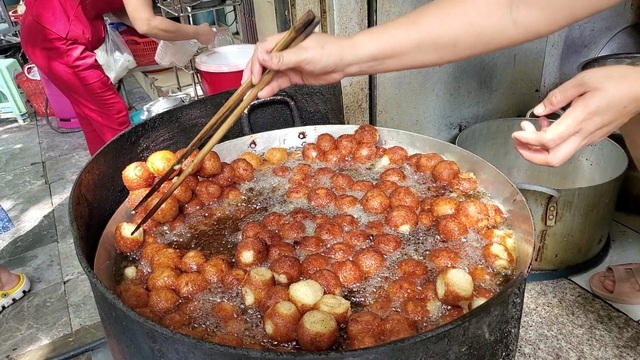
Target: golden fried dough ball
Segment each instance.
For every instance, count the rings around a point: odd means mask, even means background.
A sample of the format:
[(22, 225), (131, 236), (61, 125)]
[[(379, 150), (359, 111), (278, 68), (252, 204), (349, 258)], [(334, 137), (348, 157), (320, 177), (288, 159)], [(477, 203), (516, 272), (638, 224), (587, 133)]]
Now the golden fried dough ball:
[(323, 250), (328, 243), (317, 236), (304, 236), (300, 241), (296, 243), (297, 248), (301, 251), (306, 254), (313, 254), (318, 253)]
[(193, 272), (195, 273), (184, 273), (179, 276), (177, 280), (176, 289), (177, 292), (180, 297), (192, 297), (206, 290), (209, 286), (209, 282), (202, 274)]
[(469, 268), (469, 273), (472, 278), (475, 285), (482, 287), (494, 287), (497, 281), (496, 276), (490, 269), (485, 266), (481, 265), (474, 265)]
[(350, 259), (354, 254), (354, 249), (351, 245), (344, 243), (339, 242), (331, 245), (324, 250), (323, 254), (335, 261), (342, 261)]
[(197, 212), (201, 210), (205, 207), (205, 203), (197, 197), (193, 197), (190, 201), (182, 206), (182, 210), (184, 214), (192, 214)]
[(171, 268), (163, 268), (155, 270), (151, 273), (147, 280), (147, 287), (149, 290), (164, 289), (175, 289), (177, 284), (177, 280), (180, 274), (178, 270)]
[(340, 296), (333, 295), (329, 294), (325, 294), (314, 306), (314, 310), (318, 310), (323, 311), (332, 315), (335, 319), (338, 325), (346, 324), (348, 319), (351, 314), (351, 303), (347, 300)]
[(376, 147), (372, 144), (359, 144), (354, 151), (352, 156), (353, 160), (357, 163), (364, 164), (372, 162), (376, 158), (377, 152)]
[(311, 175), (313, 171), (312, 166), (306, 163), (300, 163), (293, 168), (292, 171), (295, 174), (302, 174)]
[(353, 313), (349, 318), (347, 324), (347, 335), (349, 343), (349, 348), (354, 349), (376, 345), (381, 342), (384, 334), (384, 323), (382, 318), (378, 315), (369, 311)]
[(333, 222), (338, 225), (342, 226), (343, 230), (348, 231), (359, 227), (360, 225), (358, 220), (352, 215), (348, 214), (341, 213), (336, 215), (333, 218)]
[(325, 188), (316, 188), (309, 192), (308, 196), (308, 200), (311, 205), (317, 208), (325, 209), (330, 207), (334, 205), (336, 197), (336, 195), (331, 189)]
[(320, 299), (324, 295), (324, 291), (321, 285), (317, 282), (308, 278), (307, 280), (302, 280), (294, 283), (289, 286), (289, 297), (291, 302), (299, 309), (302, 314), (312, 309), (313, 307)]
[(338, 165), (336, 166), (343, 165), (346, 161), (346, 156), (339, 149), (335, 148), (326, 152), (325, 153), (323, 157), (323, 161), (328, 164), (333, 165)]
[(473, 173), (469, 172), (461, 172), (450, 181), (448, 185), (455, 192), (461, 194), (470, 194), (474, 192), (478, 189), (478, 182)]
[(152, 271), (154, 271), (163, 268), (172, 268), (179, 269), (181, 261), (182, 258), (180, 253), (177, 249), (169, 248), (165, 248), (156, 252), (151, 261), (151, 267)]
[(331, 150), (336, 149), (336, 139), (331, 134), (325, 133), (324, 134), (320, 134), (317, 138), (316, 143), (320, 149), (324, 152), (327, 152)]
[(394, 146), (384, 149), (384, 154), (381, 160), (382, 165), (387, 165), (391, 164), (396, 165), (404, 165), (407, 161), (409, 156), (407, 150), (400, 146)]
[(195, 191), (196, 188), (199, 181), (198, 177), (195, 175), (189, 175), (185, 178), (184, 183), (188, 186), (190, 190)]
[(223, 285), (225, 289), (230, 290), (234, 290), (238, 288), (242, 283), (246, 275), (247, 271), (241, 268), (233, 268), (225, 274), (223, 281)]
[[(172, 194), (172, 196), (176, 198), (181, 205), (189, 202), (193, 197), (193, 191), (189, 187), (187, 183), (184, 182), (176, 188)], [(167, 181), (160, 187), (159, 192), (163, 194), (169, 190), (173, 183), (172, 181)]]
[(395, 189), (390, 193), (389, 198), (391, 207), (401, 206), (405, 206), (415, 211), (419, 210), (420, 204), (420, 200), (414, 190), (408, 187), (404, 186), (400, 186)]
[(351, 288), (363, 282), (365, 277), (365, 274), (358, 264), (352, 260), (341, 261), (335, 262), (331, 265), (330, 269), (339, 277), (341, 282), (345, 288)]
[(385, 258), (384, 254), (380, 251), (374, 248), (369, 247), (358, 251), (354, 254), (353, 259), (359, 267), (363, 270), (364, 274), (368, 277), (372, 276), (380, 269), (384, 266), (385, 262)]
[(489, 223), (489, 216), (487, 207), (485, 203), (479, 200), (473, 199), (464, 200), (459, 203), (456, 208), (455, 215), (457, 219), (469, 228), (480, 230), (486, 228)]
[(283, 256), (291, 256), (295, 257), (296, 251), (294, 245), (289, 243), (283, 242), (278, 242), (268, 246), (268, 256), (267, 261), (272, 262), (279, 258)]
[(422, 261), (411, 258), (406, 258), (399, 262), (396, 268), (397, 273), (402, 277), (409, 277), (420, 278), (425, 277), (428, 273), (428, 268)]
[[(180, 209), (178, 200), (171, 194), (165, 201), (158, 209), (153, 215), (151, 219), (159, 223), (167, 223), (174, 219), (178, 214)], [(150, 197), (145, 207), (150, 210), (160, 199), (163, 195), (159, 193), (157, 193)]]
[(250, 162), (242, 158), (237, 158), (231, 162), (231, 166), (233, 167), (234, 171), (234, 182), (239, 184), (240, 183), (252, 181), (254, 178), (254, 168)]
[(337, 149), (341, 151), (345, 157), (351, 157), (356, 148), (358, 144), (357, 140), (353, 134), (342, 134), (336, 139), (336, 143)]
[(242, 286), (242, 297), (243, 301), (246, 306), (257, 306), (262, 301), (269, 287), (275, 286), (275, 279), (272, 271), (265, 267), (256, 267), (249, 271), (243, 281)]
[(121, 222), (116, 226), (114, 234), (114, 245), (117, 251), (124, 254), (130, 254), (138, 251), (141, 247), (144, 241), (144, 233), (143, 229), (140, 229), (131, 235), (136, 226), (135, 224), (127, 222)]
[(276, 230), (280, 228), (284, 222), (286, 218), (284, 214), (279, 213), (275, 212), (271, 212), (267, 214), (263, 218), (262, 222), (265, 226), (271, 230)]
[(420, 292), (417, 281), (415, 277), (406, 277), (401, 277), (391, 282), (387, 287), (387, 295), (392, 302), (399, 303), (407, 299), (417, 297)]
[(199, 250), (190, 250), (184, 254), (181, 261), (180, 265), (180, 269), (184, 272), (194, 272), (199, 271), (202, 267), (207, 261), (205, 255)]
[(163, 317), (161, 321), (161, 325), (170, 329), (174, 331), (187, 325), (188, 323), (187, 315), (178, 310), (174, 312), (167, 314)]
[(231, 269), (231, 267), (227, 259), (222, 256), (215, 256), (203, 264), (200, 269), (200, 273), (208, 280), (210, 284), (216, 284), (221, 283), (224, 279), (226, 275)]
[(495, 295), (492, 291), (485, 288), (479, 287), (474, 287), (474, 293), (473, 298), (470, 304), (470, 309), (474, 309), (481, 305), (487, 301)]
[(133, 210), (135, 207), (142, 199), (148, 192), (151, 188), (150, 187), (147, 187), (136, 190), (130, 191), (128, 197), (127, 195), (126, 203), (129, 209)]
[(378, 189), (382, 191), (386, 194), (388, 195), (394, 190), (398, 188), (399, 186), (396, 182), (387, 180), (382, 180), (375, 184), (374, 188)]
[[(439, 217), (454, 214), (459, 203), (458, 199), (448, 196), (439, 196), (441, 197), (432, 198), (429, 209), (434, 216)], [(423, 204), (427, 201), (425, 200)]]
[(432, 170), (432, 174), (433, 178), (436, 182), (445, 184), (450, 182), (453, 179), (460, 173), (460, 169), (456, 162), (449, 160), (445, 160), (436, 164)]
[(288, 218), (295, 221), (299, 221), (304, 222), (304, 221), (313, 219), (313, 214), (309, 211), (305, 209), (301, 208), (295, 208), (294, 210), (290, 211), (287, 215)]
[(243, 196), (242, 192), (236, 187), (232, 186), (229, 186), (224, 188), (222, 193), (221, 195), (221, 199), (228, 201), (235, 202), (240, 200), (244, 197)]
[(302, 239), (306, 232), (306, 228), (303, 222), (299, 221), (291, 221), (282, 225), (279, 231), (280, 236), (281, 236), (283, 241), (290, 242), (298, 241)]
[(333, 222), (331, 216), (330, 218), (327, 214), (321, 213), (313, 216), (312, 221), (316, 227), (322, 224), (329, 224)]
[(397, 168), (391, 168), (382, 172), (379, 177), (380, 181), (388, 181), (396, 183), (402, 182), (406, 180), (406, 176), (405, 174), (401, 169)]
[(420, 225), (427, 228), (432, 226), (436, 223), (436, 219), (434, 215), (433, 216), (430, 212), (424, 211), (420, 211), (418, 214), (418, 221), (419, 225)]
[(300, 186), (304, 186), (308, 187), (313, 181), (313, 177), (311, 175), (302, 173), (295, 173), (289, 178), (288, 183), (289, 185), (294, 186), (298, 185)]
[(290, 284), (299, 280), (301, 276), (302, 272), (302, 266), (298, 258), (291, 256), (282, 256), (272, 261), (269, 268), (273, 273), (275, 279), (278, 284)]
[(297, 327), (302, 317), (300, 312), (293, 303), (286, 301), (281, 301), (272, 306), (265, 314), (263, 318), (263, 323), (265, 332), (271, 340), (279, 342), (288, 342), (295, 341), (297, 337)]
[(291, 172), (291, 168), (288, 167), (283, 165), (277, 165), (279, 166), (275, 166), (272, 171), (272, 174), (278, 177), (282, 177), (283, 178), (288, 176)]
[(442, 156), (436, 153), (427, 153), (420, 155), (417, 159), (415, 169), (417, 171), (427, 175), (432, 174), (433, 169), (436, 165), (445, 160)]
[(263, 241), (267, 246), (270, 246), (274, 244), (278, 243), (282, 241), (282, 237), (276, 232), (272, 230), (266, 229), (256, 234), (256, 239)]
[(328, 268), (331, 262), (329, 258), (323, 255), (319, 254), (311, 254), (304, 259), (301, 264), (302, 266), (302, 278), (309, 278), (317, 271)]
[(501, 208), (497, 205), (495, 204), (489, 203), (488, 202), (487, 207), (489, 218), (489, 222), (488, 226), (491, 227), (497, 227), (503, 224), (505, 220), (505, 215)]
[(374, 247), (379, 250), (384, 254), (389, 255), (394, 253), (399, 250), (402, 245), (402, 241), (397, 235), (389, 234), (376, 234), (373, 239)]
[(149, 168), (146, 163), (141, 161), (139, 162), (134, 162), (128, 165), (122, 172), (122, 179), (124, 184), (129, 191), (133, 191), (149, 187), (153, 185), (155, 180), (155, 175)]
[(242, 236), (242, 239), (252, 238), (257, 236), (262, 231), (267, 229), (262, 223), (255, 221), (249, 221), (248, 223), (244, 225), (241, 232)]
[(223, 191), (222, 187), (218, 184), (212, 181), (207, 180), (203, 180), (198, 183), (195, 192), (195, 196), (205, 204), (211, 204), (221, 196)]
[(185, 219), (184, 215), (180, 214), (178, 214), (175, 218), (166, 224), (170, 232), (175, 232), (185, 227)]
[(428, 260), (433, 264), (433, 266), (440, 270), (450, 267), (455, 267), (460, 261), (460, 257), (457, 251), (450, 248), (442, 248), (434, 249), (430, 252), (428, 256)]
[(429, 308), (425, 299), (410, 298), (403, 301), (400, 305), (400, 310), (403, 315), (412, 320), (422, 322), (429, 320), (431, 316)]
[(336, 341), (338, 337), (339, 329), (338, 324), (334, 316), (326, 312), (318, 310), (311, 310), (303, 315), (297, 327), (297, 339), (298, 343), (303, 350), (310, 351), (320, 351), (330, 349)]
[(239, 242), (236, 248), (235, 257), (235, 261), (236, 265), (242, 268), (250, 268), (262, 264), (267, 259), (268, 253), (267, 246), (263, 240), (256, 238), (247, 238), (249, 239), (244, 239)]
[(288, 285), (276, 285), (268, 288), (264, 296), (258, 306), (259, 311), (264, 314), (274, 305), (279, 302), (284, 301), (289, 301), (289, 292)]
[(309, 278), (319, 283), (322, 287), (325, 294), (329, 294), (337, 296), (343, 296), (342, 285), (339, 277), (335, 273), (328, 269), (321, 269), (314, 272)]
[(178, 172), (172, 169), (171, 167), (175, 162), (177, 160), (177, 156), (172, 151), (166, 150), (162, 150), (152, 153), (147, 159), (146, 164), (149, 169), (155, 176), (160, 177), (164, 175), (167, 171), (171, 170), (173, 173), (171, 177), (175, 176)]
[(302, 150), (302, 154), (304, 161), (311, 163), (319, 161), (321, 161), (323, 157), (323, 152), (320, 148), (316, 143), (307, 143), (303, 146)]
[(385, 219), (386, 225), (395, 230), (401, 233), (407, 234), (411, 231), (417, 226), (418, 222), (418, 216), (415, 211), (408, 207), (400, 205), (392, 208), (387, 212)]
[(415, 153), (413, 154), (408, 156), (407, 164), (413, 169), (416, 170), (418, 161), (423, 154), (419, 153)]
[(171, 312), (176, 309), (179, 302), (180, 298), (174, 290), (161, 288), (160, 289), (152, 290), (149, 294), (149, 308), (154, 312), (162, 314), (166, 313)]
[(358, 180), (353, 185), (351, 189), (352, 191), (357, 192), (366, 192), (374, 188), (374, 184), (370, 181)]
[(342, 194), (344, 195), (338, 195), (335, 201), (335, 206), (337, 210), (342, 211), (348, 211), (354, 209), (356, 209), (359, 204), (358, 199), (351, 195)]
[(317, 225), (315, 231), (315, 235), (324, 241), (328, 243), (332, 243), (339, 240), (343, 234), (343, 230), (342, 226), (335, 223), (329, 219), (328, 221), (324, 221)]
[(150, 264), (155, 255), (161, 250), (169, 248), (169, 246), (165, 244), (157, 243), (145, 243), (142, 248), (141, 254), (140, 255), (140, 259)]
[(369, 245), (373, 242), (373, 236), (368, 233), (367, 231), (359, 229), (354, 229), (346, 232), (343, 238), (344, 242), (353, 246), (356, 248), (362, 248)]
[(233, 185), (236, 177), (234, 167), (230, 164), (222, 161), (221, 168), (221, 172), (210, 179), (223, 188)]
[(322, 168), (318, 168), (313, 174), (314, 179), (324, 179), (324, 178), (328, 179), (335, 174), (335, 171), (329, 167), (320, 167)]
[(456, 217), (450, 216), (444, 216), (439, 219), (436, 225), (436, 231), (438, 236), (440, 236), (441, 240), (445, 242), (458, 242), (462, 240), (468, 233), (468, 229), (466, 225), (458, 220)]
[(379, 135), (377, 129), (373, 126), (368, 124), (364, 124), (359, 126), (357, 130), (355, 131), (354, 135), (356, 139), (359, 143), (374, 144), (378, 141)]
[(380, 234), (384, 233), (385, 229), (385, 225), (383, 221), (379, 220), (375, 220), (370, 222), (365, 225), (365, 230), (371, 234), (374, 235)]
[(144, 308), (148, 306), (149, 298), (148, 293), (144, 287), (139, 285), (129, 284), (125, 283), (120, 285), (116, 287), (115, 293), (126, 305), (133, 309), (137, 309)]
[(493, 244), (485, 245), (482, 249), (482, 254), (488, 266), (489, 266), (495, 271), (503, 273), (507, 273), (510, 272), (515, 262), (514, 256), (512, 254), (505, 246), (495, 243), (491, 243)]
[(241, 158), (247, 161), (251, 164), (254, 169), (257, 169), (262, 165), (263, 161), (261, 156), (257, 154), (250, 152), (245, 152), (241, 154), (240, 154), (239, 158)]
[(466, 308), (473, 296), (474, 285), (471, 277), (465, 270), (458, 268), (447, 268), (439, 273), (436, 279), (436, 289), (438, 299), (444, 304), (451, 306), (459, 306)]
[(375, 188), (366, 192), (360, 201), (362, 208), (367, 212), (373, 214), (382, 214), (386, 212), (389, 207), (390, 203), (389, 199), (385, 193), (381, 190)]
[(222, 163), (220, 158), (218, 154), (214, 151), (210, 151), (206, 155), (201, 162), (201, 167), (197, 173), (198, 176), (205, 178), (211, 178), (221, 173), (222, 171)]
[[(182, 162), (181, 166), (182, 170), (185, 170), (192, 164), (199, 153), (199, 149), (194, 149), (194, 151)], [(186, 150), (186, 148), (182, 148), (175, 153), (176, 157), (178, 158), (182, 156)], [(194, 166), (192, 170), (192, 174), (194, 174), (198, 172), (202, 166), (202, 163), (199, 164)]]
[(268, 162), (273, 165), (277, 165), (287, 160), (288, 156), (286, 149), (278, 147), (274, 147), (267, 150), (264, 155), (264, 159)]
[(407, 317), (400, 313), (395, 312), (388, 315), (384, 320), (384, 336), (383, 341), (388, 342), (408, 337), (417, 334), (418, 330), (417, 326), (414, 320)]
[(336, 191), (340, 193), (344, 193), (350, 190), (354, 183), (355, 183), (354, 179), (350, 176), (346, 174), (342, 173), (335, 173), (329, 180), (331, 184)]

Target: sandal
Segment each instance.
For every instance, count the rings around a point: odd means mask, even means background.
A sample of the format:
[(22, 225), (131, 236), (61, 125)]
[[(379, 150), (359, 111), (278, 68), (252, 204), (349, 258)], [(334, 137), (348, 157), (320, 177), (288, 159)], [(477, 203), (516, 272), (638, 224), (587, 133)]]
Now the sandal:
[(17, 274), (20, 278), (17, 285), (11, 289), (7, 291), (0, 291), (0, 313), (18, 300), (24, 297), (27, 292), (29, 292), (31, 284), (28, 278), (23, 274)]
[[(609, 301), (622, 304), (636, 305), (640, 305), (640, 291), (637, 286), (640, 285), (640, 263), (630, 263), (608, 266), (606, 270), (592, 275), (589, 282), (592, 292), (602, 298)], [(613, 293), (604, 288), (601, 280), (608, 270), (612, 270), (615, 282)]]

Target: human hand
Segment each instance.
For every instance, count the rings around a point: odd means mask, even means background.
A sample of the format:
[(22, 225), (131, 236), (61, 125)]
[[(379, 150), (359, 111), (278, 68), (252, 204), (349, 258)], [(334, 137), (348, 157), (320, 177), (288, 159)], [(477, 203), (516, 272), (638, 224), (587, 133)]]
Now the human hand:
[[(561, 165), (580, 149), (605, 138), (640, 112), (640, 68), (623, 65), (597, 68), (584, 71), (551, 92), (534, 110), (534, 115), (541, 116), (538, 130), (529, 120), (521, 123), (522, 130), (512, 133), (516, 148), (525, 159), (537, 164), (555, 167)], [(570, 103), (570, 107), (559, 119), (552, 123), (544, 117)]]
[(243, 73), (242, 84), (249, 79), (256, 85), (259, 81), (265, 68), (278, 71), (271, 82), (257, 95), (262, 99), (273, 95), (279, 90), (294, 84), (319, 85), (331, 84), (340, 81), (344, 76), (344, 49), (345, 39), (316, 32), (294, 47), (281, 52), (271, 52), (285, 33), (281, 33), (270, 37), (257, 44), (253, 55)]
[(195, 39), (203, 46), (207, 46), (213, 43), (216, 37), (216, 33), (211, 27), (208, 23), (204, 23), (197, 26), (197, 35)]

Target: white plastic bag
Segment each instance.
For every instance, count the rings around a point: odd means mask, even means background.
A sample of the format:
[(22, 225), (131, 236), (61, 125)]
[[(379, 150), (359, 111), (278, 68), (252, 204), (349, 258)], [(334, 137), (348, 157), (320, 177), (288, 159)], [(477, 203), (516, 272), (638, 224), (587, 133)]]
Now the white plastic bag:
[(116, 30), (107, 25), (105, 33), (105, 41), (95, 52), (97, 60), (103, 68), (106, 74), (115, 85), (121, 78), (125, 76), (129, 70), (135, 68), (137, 65), (130, 50), (121, 35)]

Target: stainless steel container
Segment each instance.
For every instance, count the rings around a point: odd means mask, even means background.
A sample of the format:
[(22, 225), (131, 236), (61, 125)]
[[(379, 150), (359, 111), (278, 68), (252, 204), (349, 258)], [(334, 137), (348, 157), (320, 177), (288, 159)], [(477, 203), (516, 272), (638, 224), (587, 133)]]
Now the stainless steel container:
[(625, 153), (615, 142), (606, 139), (581, 150), (561, 166), (555, 168), (536, 165), (525, 160), (515, 149), (510, 135), (515, 131), (520, 130), (520, 122), (527, 119), (517, 118), (485, 121), (472, 126), (461, 132), (456, 141), (457, 145), (474, 153), (498, 168), (521, 190), (531, 210), (535, 222), (536, 244), (532, 266), (532, 270), (558, 270), (579, 264), (594, 257), (603, 247), (606, 241), (619, 190), (628, 161)]

